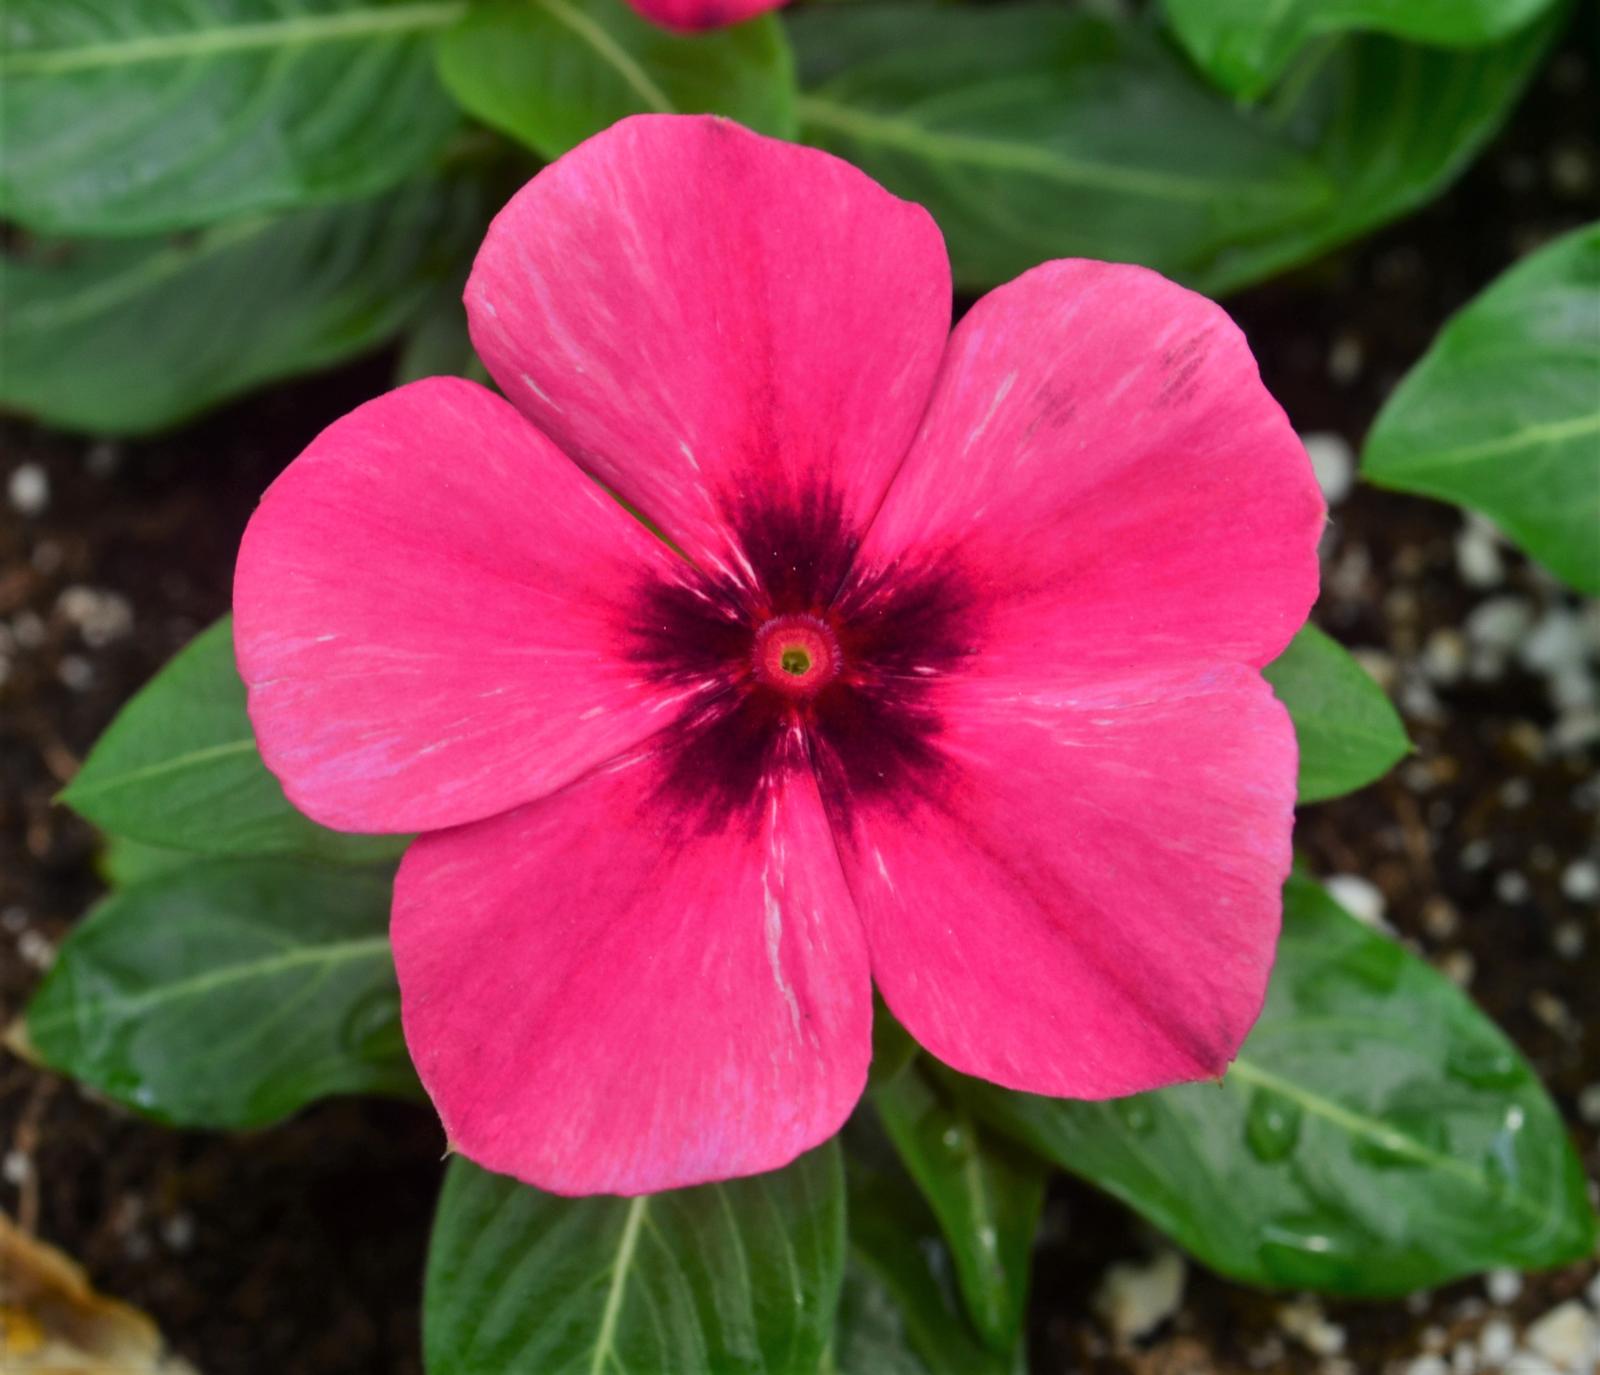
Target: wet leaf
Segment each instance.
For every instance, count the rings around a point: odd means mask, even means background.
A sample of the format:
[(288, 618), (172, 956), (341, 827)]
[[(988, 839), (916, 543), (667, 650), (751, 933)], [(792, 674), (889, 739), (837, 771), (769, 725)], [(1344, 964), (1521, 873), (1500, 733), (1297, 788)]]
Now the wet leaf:
[(843, 1133), (849, 1203), (849, 1259), (827, 1375), (1020, 1375), (1026, 1368), (1024, 1343), (1018, 1340), (1008, 1354), (984, 1345), (964, 1310), (953, 1255), (930, 1208), (899, 1161), (876, 1113), (857, 1113)]
[(1317, 885), (1296, 877), (1287, 887), (1285, 930), (1265, 1011), (1222, 1085), (1196, 1084), (1099, 1104), (1019, 1095), (944, 1072), (953, 1089), (978, 1116), (1128, 1203), (1209, 1266), (1244, 1283), (1375, 1297), (1401, 1294), (1493, 1267), (1540, 1268), (1589, 1255), (1597, 1237), (1582, 1170), (1554, 1104), (1511, 1044), (1452, 984), (1395, 944), (1348, 917)]
[(907, 1170), (936, 1215), (953, 1258), (956, 1276), (971, 1319), (986, 1343), (1002, 1353), (1014, 1350), (1024, 1321), (1033, 1242), (1043, 1202), (1048, 1171), (1043, 1162), (981, 1126), (962, 1103), (929, 1073), (921, 1056), (875, 1087), (872, 1097), (886, 1131)]
[(53, 1067), (158, 1120), (185, 1126), (245, 1128), (277, 1121), (323, 1095), (360, 1092), (411, 1096), (418, 1091), (401, 1036), (398, 994), (387, 937), (391, 876), (386, 870), (332, 867), (279, 859), (206, 860), (116, 892), (98, 904), (70, 934), (26, 1012), (24, 1029), (31, 1051)]

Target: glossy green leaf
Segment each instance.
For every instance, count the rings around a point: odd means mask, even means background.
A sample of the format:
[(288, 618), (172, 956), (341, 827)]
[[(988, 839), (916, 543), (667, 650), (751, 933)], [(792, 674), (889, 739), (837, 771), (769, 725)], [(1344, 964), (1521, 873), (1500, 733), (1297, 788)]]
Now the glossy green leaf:
[(1457, 988), (1400, 947), (1349, 917), (1316, 885), (1297, 877), (1286, 888), (1285, 929), (1265, 1011), (1225, 1080), (1099, 1103), (1037, 1098), (949, 1075), (948, 1081), (977, 1114), (1061, 1165), (1121, 1198), (1212, 1268), (1248, 1283), (1368, 1296), (1398, 1295), (1493, 1267), (1538, 1268), (1586, 1256), (1597, 1240), (1583, 1172), (1555, 1106), (1509, 1041)]
[(646, 1196), (566, 1198), (549, 1195), (459, 1159), (452, 1162), (440, 1202), (428, 1258), (424, 1303), (424, 1352), (428, 1375), (655, 1375), (670, 1371), (787, 1375), (818, 1370), (831, 1327), (844, 1263), (845, 1205), (838, 1146), (831, 1141), (782, 1170), (751, 1178)]
[(1041, 1211), (1048, 1171), (1040, 1160), (979, 1126), (966, 1106), (928, 1072), (926, 1058), (920, 1057), (874, 1088), (873, 1101), (903, 1164), (935, 1213), (954, 1259), (956, 1274), (969, 1314), (983, 1339), (999, 1352), (1010, 1352), (1015, 1346), (1024, 1320), (1033, 1241)]
[(1315, 627), (1307, 624), (1264, 674), (1293, 719), (1299, 750), (1298, 799), (1302, 802), (1314, 802), (1351, 792), (1383, 776), (1410, 748), (1401, 720), (1377, 684), (1341, 646)]
[(1432, 347), (1392, 395), (1370, 432), (1362, 459), (1363, 474), (1379, 485), (1433, 496), (1474, 508), (1492, 517), (1535, 557), (1587, 594), (1600, 594), (1600, 224), (1592, 224), (1561, 238), (1512, 268), (1447, 323)]
[(331, 364), (382, 344), (408, 323), (437, 283), (456, 273), (477, 242), (483, 221), (476, 190), (459, 182), (413, 183), (378, 201), (224, 223), (188, 238), (31, 244), (22, 256), (5, 257), (0, 282), (8, 308), (0, 316), (0, 404), (65, 428), (123, 434), (158, 431), (262, 383)]
[(6, 156), (0, 171), (0, 213), (44, 234), (127, 235), (194, 227), (245, 215), (359, 198), (394, 185), (432, 162), (460, 119), (434, 74), (430, 37), (465, 8), (461, 0), (186, 0), (9, 0), (0, 19), (0, 118), (6, 131)]
[(645, 20), (622, 0), (487, 0), (440, 39), (439, 69), (449, 90), (469, 112), (551, 159), (626, 116), (642, 113), (718, 113), (758, 130), (786, 137), (794, 132), (794, 63), (782, 29), (772, 16), (705, 33), (684, 35)]
[(290, 855), (361, 864), (399, 856), (405, 837), (348, 835), (322, 828), (294, 809), (260, 758), (246, 710), (246, 692), (234, 662), (231, 617), (225, 617), (189, 644), (121, 710), (60, 799), (103, 829), (159, 847), (216, 855)]
[(1467, 47), (1484, 44), (1508, 36), (1551, 7), (1552, 0), (1271, 0), (1163, 0), (1164, 10), (1179, 40), (1215, 83), (1239, 97), (1253, 99), (1269, 88), (1300, 50), (1315, 39), (1354, 30), (1376, 31), (1422, 44)]
[(270, 1123), (325, 1095), (357, 1092), (408, 1095), (417, 1090), (400, 1032), (399, 999), (387, 937), (391, 882), (388, 869), (319, 867), (297, 860), (209, 860), (152, 878), (108, 896), (72, 931), (25, 1014), (26, 1041), (47, 1063), (128, 1105), (170, 1124), (241, 1129)]
[(964, 1312), (955, 1261), (932, 1212), (897, 1158), (876, 1113), (858, 1113), (843, 1133), (849, 1204), (849, 1260), (829, 1362), (822, 1368), (830, 1375), (1018, 1375), (1026, 1368), (1024, 1345), (1019, 1340), (1010, 1355), (986, 1347)]
[(1261, 108), (1246, 114), (1309, 157), (1336, 193), (1323, 210), (1284, 230), (1227, 244), (1188, 274), (1192, 284), (1211, 294), (1221, 294), (1317, 256), (1433, 199), (1460, 174), (1504, 123), (1569, 7), (1559, 4), (1551, 14), (1494, 45), (1467, 50), (1429, 48), (1373, 34), (1354, 35), (1309, 49)]
[(1308, 158), (1273, 130), (1259, 127), (1200, 82), (1155, 36), (1132, 24), (1116, 24), (1053, 4), (962, 7), (894, 0), (890, 3), (799, 11), (789, 21), (800, 57), (803, 89), (800, 108), (804, 136), (854, 162), (901, 196), (926, 204), (945, 233), (958, 282), (976, 288), (1005, 280), (1048, 258), (1079, 256), (1135, 261), (1181, 276), (1236, 239), (1255, 237), (1326, 211), (1334, 191)]

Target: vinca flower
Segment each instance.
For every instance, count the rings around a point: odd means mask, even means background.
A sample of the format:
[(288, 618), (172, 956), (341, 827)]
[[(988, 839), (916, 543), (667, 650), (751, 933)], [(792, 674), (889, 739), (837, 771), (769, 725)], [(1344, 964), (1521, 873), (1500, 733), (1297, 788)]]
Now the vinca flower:
[(358, 832), (416, 833), (396, 877), (391, 929), (408, 1047), (454, 1147), (479, 1164), (562, 1194), (646, 1192), (776, 1168), (835, 1133), (860, 1097), (869, 1067), (873, 986), (922, 1047), (958, 1071), (1034, 1093), (1097, 1099), (1222, 1074), (1262, 1006), (1289, 865), (1297, 750), (1289, 721), (1259, 673), (1300, 627), (1315, 596), (1323, 505), (1304, 452), (1223, 310), (1144, 268), (1050, 261), (980, 299), (952, 333), (949, 261), (933, 219), (840, 160), (708, 117), (645, 116), (618, 123), (538, 174), (493, 221), (465, 291), (472, 340), (503, 395), (455, 377), (421, 380), (367, 403), (325, 430), (270, 488), (245, 535), (235, 584), (237, 651), (263, 756), (297, 806), (325, 825)]
[(703, 31), (739, 23), (783, 5), (787, 0), (628, 0), (629, 4), (645, 18), (665, 27), (688, 32)]

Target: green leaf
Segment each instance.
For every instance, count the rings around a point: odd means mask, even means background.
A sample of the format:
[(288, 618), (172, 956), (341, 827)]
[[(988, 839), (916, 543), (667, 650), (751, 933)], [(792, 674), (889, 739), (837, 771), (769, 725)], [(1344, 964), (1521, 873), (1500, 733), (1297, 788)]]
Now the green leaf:
[(648, 1196), (565, 1198), (550, 1195), (458, 1159), (451, 1163), (436, 1218), (427, 1266), (424, 1301), (424, 1351), (428, 1375), (656, 1375), (660, 1372), (747, 1372), (751, 1375), (786, 1375), (817, 1370), (832, 1325), (844, 1260), (844, 1193), (838, 1146), (830, 1141), (779, 1172)]
[(1493, 46), (1464, 51), (1421, 47), (1378, 35), (1355, 35), (1311, 47), (1268, 101), (1251, 116), (1310, 158), (1337, 193), (1328, 206), (1289, 228), (1227, 244), (1189, 274), (1190, 282), (1216, 296), (1313, 258), (1431, 200), (1455, 179), (1503, 124), (1568, 10), (1559, 3), (1551, 15)]
[(1100, 1104), (1039, 1098), (948, 1075), (950, 1084), (982, 1118), (1126, 1202), (1212, 1268), (1246, 1283), (1376, 1297), (1402, 1294), (1493, 1267), (1540, 1268), (1589, 1255), (1597, 1237), (1582, 1169), (1556, 1109), (1514, 1046), (1453, 985), (1401, 948), (1356, 922), (1308, 880), (1292, 879), (1286, 890), (1285, 928), (1265, 1012), (1221, 1086), (1200, 1083)]
[(957, 7), (920, 0), (798, 11), (788, 20), (800, 56), (804, 137), (856, 162), (894, 192), (927, 205), (946, 234), (958, 283), (973, 290), (1001, 282), (1048, 258), (1085, 256), (1140, 263), (1218, 295), (1321, 253), (1431, 198), (1459, 172), (1505, 118), (1562, 16), (1562, 8), (1496, 45), (1465, 52), (1421, 48), (1377, 35), (1355, 35), (1317, 45), (1261, 109), (1243, 109), (1212, 90), (1148, 29), (1037, 3)]
[(1410, 748), (1402, 723), (1378, 685), (1339, 644), (1309, 624), (1299, 632), (1282, 655), (1264, 670), (1264, 675), (1293, 719), (1299, 750), (1299, 802), (1314, 802), (1351, 792), (1383, 776)]
[(108, 886), (123, 888), (183, 868), (208, 858), (196, 851), (152, 846), (125, 836), (108, 835), (97, 860), (97, 872)]
[(325, 366), (376, 347), (400, 331), (439, 282), (456, 273), (482, 231), (479, 197), (473, 187), (457, 182), (410, 183), (383, 200), (225, 223), (188, 238), (32, 244), (23, 256), (4, 258), (1, 284), (8, 307), (0, 319), (0, 404), (69, 429), (128, 434), (159, 430), (265, 382)]
[(806, 138), (854, 162), (898, 194), (928, 206), (947, 238), (958, 283), (971, 288), (994, 284), (1052, 257), (1079, 256), (1135, 261), (1181, 276), (1227, 244), (1326, 213), (1334, 190), (1306, 157), (1273, 130), (1258, 127), (1202, 84), (1152, 34), (1049, 4), (962, 7), (900, 1), (796, 12), (788, 21), (800, 56), (803, 91), (799, 109)]
[(470, 113), (552, 159), (625, 116), (643, 113), (718, 113), (761, 131), (788, 137), (794, 132), (794, 62), (782, 29), (770, 15), (731, 27), (694, 35), (676, 33), (645, 20), (621, 0), (487, 0), (440, 39), (438, 68), (448, 89)]
[(462, 302), (463, 281), (457, 280), (438, 290), (420, 313), (406, 336), (396, 364), (395, 386), (432, 376), (451, 375), (468, 378), (485, 385), (492, 385), (489, 375), (475, 351), (469, 333), (466, 312)]
[(1242, 99), (1256, 99), (1278, 79), (1298, 52), (1316, 38), (1354, 30), (1375, 31), (1425, 44), (1462, 47), (1481, 45), (1508, 36), (1551, 7), (1552, 0), (1331, 0), (1163, 0), (1164, 10), (1179, 40), (1215, 83)]
[(1024, 1346), (1019, 1340), (1010, 1356), (985, 1347), (963, 1309), (954, 1260), (931, 1210), (900, 1163), (875, 1114), (857, 1113), (844, 1132), (849, 1207), (850, 1254), (829, 1363), (822, 1368), (831, 1375), (1017, 1375), (1026, 1368)]
[(387, 937), (391, 882), (388, 870), (326, 868), (291, 860), (208, 860), (119, 891), (101, 902), (69, 936), (25, 1015), (27, 1043), (50, 1065), (161, 1121), (191, 1127), (246, 1128), (277, 1121), (317, 1098), (336, 1093), (413, 1094), (417, 1089), (401, 1037), (398, 994)]
[(901, 1160), (934, 1211), (954, 1259), (957, 1278), (970, 1315), (982, 1338), (997, 1351), (1010, 1352), (1016, 1345), (1024, 1319), (1032, 1249), (1048, 1173), (1041, 1161), (981, 1128), (967, 1108), (930, 1075), (922, 1056), (876, 1087), (872, 1098)]
[(44, 234), (127, 235), (194, 227), (246, 215), (369, 196), (403, 180), (431, 162), (460, 120), (434, 74), (430, 36), (462, 13), (460, 0), (384, 4), (371, 0), (189, 0), (182, 4), (8, 0), (1, 23), (0, 119), (7, 132), (7, 154), (0, 175), (0, 213)]
[(1597, 222), (1559, 239), (1509, 270), (1446, 324), (1433, 346), (1393, 393), (1370, 432), (1362, 459), (1363, 474), (1378, 485), (1433, 496), (1474, 508), (1492, 517), (1533, 555), (1579, 589), (1600, 595), (1600, 227)]
[(215, 855), (291, 855), (351, 863), (368, 863), (397, 857), (406, 844), (406, 837), (349, 835), (322, 828), (294, 809), (260, 758), (246, 710), (246, 692), (234, 662), (231, 616), (222, 619), (188, 645), (122, 709), (60, 799), (101, 828), (158, 847)]

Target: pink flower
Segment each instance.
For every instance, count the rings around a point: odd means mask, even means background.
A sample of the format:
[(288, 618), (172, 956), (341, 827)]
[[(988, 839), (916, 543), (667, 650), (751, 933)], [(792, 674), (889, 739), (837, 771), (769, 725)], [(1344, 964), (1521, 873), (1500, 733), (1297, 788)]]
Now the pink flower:
[[(869, 1058), (872, 982), (921, 1044), (954, 1068), (1021, 1090), (1093, 1099), (1221, 1074), (1257, 1015), (1272, 959), (1289, 856), (1297, 752), (1289, 721), (1256, 670), (1283, 649), (1314, 601), (1323, 507), (1302, 448), (1260, 381), (1243, 337), (1218, 307), (1144, 269), (1083, 261), (1048, 262), (982, 299), (951, 335), (949, 265), (934, 221), (836, 158), (704, 117), (635, 117), (595, 137), (538, 175), (492, 224), (465, 292), (474, 343), (509, 401), (462, 379), (430, 378), (371, 401), (325, 430), (268, 491), (245, 536), (236, 579), (238, 654), (263, 755), (299, 808), (333, 828), (420, 833), (397, 875), (392, 928), (408, 1045), (454, 1145), (474, 1161), (560, 1193), (649, 1191), (776, 1168), (835, 1132), (862, 1092)], [(623, 511), (606, 488), (655, 521), (674, 549)]]
[(788, 0), (628, 0), (629, 5), (645, 18), (668, 28), (690, 32), (708, 30), (739, 23), (783, 5)]

